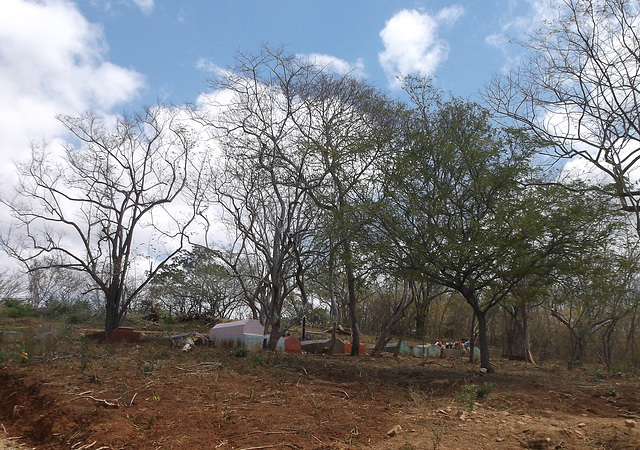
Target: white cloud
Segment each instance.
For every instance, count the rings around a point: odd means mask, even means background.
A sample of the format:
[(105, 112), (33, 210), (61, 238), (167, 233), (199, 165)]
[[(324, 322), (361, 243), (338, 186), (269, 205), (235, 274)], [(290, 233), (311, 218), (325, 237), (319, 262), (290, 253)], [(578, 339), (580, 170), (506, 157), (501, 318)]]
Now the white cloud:
[(345, 74), (350, 73), (359, 78), (364, 76), (364, 66), (362, 60), (359, 60), (354, 63), (350, 63), (344, 60), (327, 54), (313, 53), (299, 56), (305, 57), (312, 63), (339, 74)]
[[(144, 85), (144, 77), (135, 71), (117, 66), (107, 61), (108, 46), (105, 41), (102, 27), (87, 21), (78, 10), (74, 3), (67, 0), (3, 0), (3, 10), (0, 19), (0, 97), (3, 101), (0, 105), (0, 157), (5, 161), (21, 159), (28, 155), (30, 142), (54, 139), (61, 135), (61, 129), (55, 118), (56, 113), (77, 115), (89, 109), (107, 112), (118, 104), (133, 99)], [(4, 170), (12, 170), (11, 164), (4, 164)], [(6, 174), (0, 174), (6, 183)]]
[(399, 87), (400, 82), (397, 77), (411, 74), (432, 75), (440, 64), (447, 58), (449, 49), (448, 43), (437, 35), (441, 26), (452, 26), (464, 12), (463, 8), (459, 6), (450, 6), (442, 9), (434, 15), (413, 10), (401, 10), (388, 20), (380, 34), (385, 49), (378, 54), (379, 62), (385, 72), (392, 87)]
[(220, 66), (216, 64), (208, 58), (203, 57), (197, 60), (195, 67), (199, 70), (210, 73), (216, 75), (222, 75), (228, 71)]
[(147, 14), (148, 13), (152, 12), (152, 11), (154, 7), (154, 0), (133, 0), (137, 7), (139, 7), (142, 12)]
[[(522, 59), (522, 47), (511, 45), (515, 41), (527, 40), (529, 35), (534, 34), (547, 21), (551, 21), (556, 17), (558, 9), (563, 3), (559, 0), (512, 0), (504, 12), (504, 16), (499, 30), (489, 35), (485, 39), (486, 44), (501, 51), (505, 59), (501, 72), (507, 72), (521, 63)], [(527, 4), (525, 8), (522, 3)]]
[[(298, 54), (297, 57), (308, 60), (311, 63), (326, 68), (327, 70), (342, 74), (350, 73), (357, 77), (364, 77), (364, 66), (361, 60), (351, 63), (342, 59), (326, 54), (313, 53), (309, 54)], [(197, 69), (211, 74), (215, 76), (223, 76), (227, 74), (228, 70), (216, 64), (208, 58), (199, 58), (195, 65)]]

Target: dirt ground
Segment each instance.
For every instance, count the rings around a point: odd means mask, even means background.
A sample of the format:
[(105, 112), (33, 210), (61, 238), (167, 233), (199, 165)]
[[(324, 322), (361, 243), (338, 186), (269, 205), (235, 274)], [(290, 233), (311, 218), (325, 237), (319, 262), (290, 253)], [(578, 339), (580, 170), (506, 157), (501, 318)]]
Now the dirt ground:
[(0, 435), (14, 448), (61, 449), (362, 449), (516, 449), (640, 449), (640, 381), (637, 375), (604, 376), (596, 369), (580, 369), (567, 373), (556, 366), (525, 368), (522, 362), (496, 360), (495, 373), (482, 374), (477, 366), (455, 359), (426, 359), (407, 357), (294, 355), (257, 352), (241, 357), (232, 352), (201, 346), (186, 352), (163, 341), (113, 344), (58, 338), (31, 350), (29, 361), (7, 360), (0, 364)]

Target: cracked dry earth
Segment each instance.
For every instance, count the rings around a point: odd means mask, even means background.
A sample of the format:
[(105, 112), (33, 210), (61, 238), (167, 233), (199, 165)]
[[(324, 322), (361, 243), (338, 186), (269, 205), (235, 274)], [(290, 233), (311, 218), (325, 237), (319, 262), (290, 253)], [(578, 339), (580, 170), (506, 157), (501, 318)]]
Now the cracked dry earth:
[[(623, 375), (597, 380), (588, 369), (565, 373), (553, 368), (526, 368), (519, 362), (496, 360), (496, 373), (481, 374), (478, 366), (455, 360), (359, 356), (361, 357), (254, 353), (239, 358), (228, 352), (200, 346), (187, 353), (163, 343), (107, 344), (65, 341), (23, 364), (0, 365), (0, 435), (5, 438), (0, 448), (73, 449), (359, 449), (363, 448), (382, 449), (640, 449), (640, 381)], [(468, 394), (483, 386), (490, 393), (474, 402)]]

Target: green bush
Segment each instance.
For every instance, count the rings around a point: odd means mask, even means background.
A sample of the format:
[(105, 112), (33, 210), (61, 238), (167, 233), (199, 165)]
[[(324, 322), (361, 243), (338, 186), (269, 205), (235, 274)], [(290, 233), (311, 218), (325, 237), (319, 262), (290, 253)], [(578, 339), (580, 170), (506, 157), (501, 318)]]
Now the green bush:
[(465, 384), (462, 388), (460, 392), (455, 396), (458, 402), (464, 410), (468, 411), (472, 411), (475, 405), (476, 400), (477, 396), (477, 387), (473, 384)]
[(247, 349), (243, 347), (239, 347), (239, 348), (235, 350), (234, 355), (236, 357), (245, 357), (248, 355), (248, 351)]
[(162, 313), (162, 320), (165, 324), (170, 325), (174, 325), (178, 323), (178, 318), (175, 317), (168, 313), (164, 313), (163, 315)]
[(482, 386), (478, 387), (473, 384), (466, 384), (463, 386), (461, 391), (456, 397), (463, 409), (468, 411), (472, 411), (475, 405), (476, 400), (486, 398), (490, 393), (495, 384), (485, 382)]
[(24, 317), (28, 316), (32, 314), (32, 309), (27, 305), (18, 300), (8, 299), (4, 301), (4, 308), (0, 311), (0, 315), (11, 318), (17, 318)]
[(479, 399), (487, 398), (495, 384), (493, 383), (488, 383), (486, 382), (481, 386), (476, 389), (476, 398)]
[(602, 371), (600, 367), (595, 367), (597, 368), (593, 369), (592, 376), (592, 381), (595, 382), (605, 381), (605, 376)]

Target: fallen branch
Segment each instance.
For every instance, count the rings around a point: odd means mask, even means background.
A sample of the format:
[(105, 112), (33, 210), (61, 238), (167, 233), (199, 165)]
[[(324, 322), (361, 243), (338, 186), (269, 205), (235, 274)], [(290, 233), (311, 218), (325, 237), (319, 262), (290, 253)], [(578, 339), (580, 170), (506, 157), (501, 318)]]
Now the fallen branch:
[(80, 395), (68, 401), (70, 402), (82, 398), (86, 398), (90, 399), (107, 407), (119, 408), (119, 404), (110, 402), (104, 399), (99, 399), (94, 397), (90, 395)]
[(348, 400), (350, 398), (347, 392), (342, 390), (341, 391), (335, 392), (330, 393), (330, 395), (337, 395), (341, 394), (345, 397), (344, 398)]
[(246, 447), (239, 450), (257, 450), (261, 449), (276, 448), (274, 447), (279, 446), (282, 444), (278, 444), (276, 445), (259, 446), (255, 447)]
[(71, 449), (76, 450), (87, 450), (94, 446), (97, 442), (97, 441), (92, 442), (94, 443), (89, 444), (85, 444), (78, 447), (76, 446), (81, 443), (74, 444), (71, 448)]

